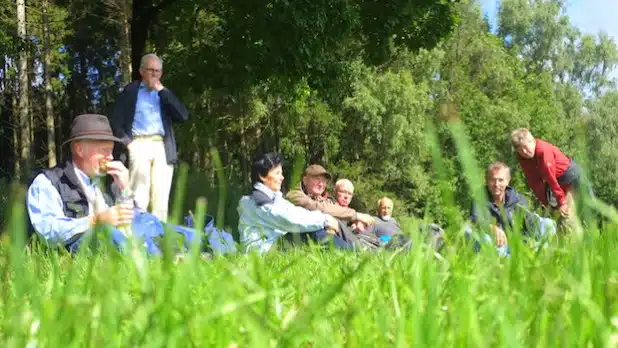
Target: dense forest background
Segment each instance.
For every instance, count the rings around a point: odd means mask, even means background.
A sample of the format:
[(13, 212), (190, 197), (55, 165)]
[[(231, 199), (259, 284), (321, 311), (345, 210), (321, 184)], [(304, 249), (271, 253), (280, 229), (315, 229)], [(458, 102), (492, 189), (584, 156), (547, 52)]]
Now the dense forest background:
[[(293, 0), (18, 0), (0, 2), (0, 176), (4, 182), (25, 181), (31, 168), (51, 166), (66, 159), (66, 150), (59, 145), (67, 138), (72, 117), (84, 112), (109, 113), (122, 86), (138, 77), (139, 57), (153, 51), (165, 60), (163, 81), (190, 109), (192, 120), (176, 127), (180, 159), (189, 166), (185, 210), (191, 209), (197, 196), (209, 196), (209, 210), (216, 209), (221, 181), (217, 180), (217, 150), (220, 157), (226, 186), (225, 205), (230, 226), (234, 225), (237, 198), (249, 188), (250, 160), (256, 151), (281, 151), (292, 164), (322, 163), (338, 177), (347, 177), (355, 183), (357, 191), (356, 205), (374, 213), (376, 199), (384, 194), (395, 198), (395, 215), (412, 215), (445, 221), (444, 192), (452, 192), (462, 213), (470, 204), (468, 189), (442, 106), (451, 104), (463, 123), (478, 164), (484, 167), (494, 160), (502, 160), (514, 167), (514, 185), (527, 193), (509, 141), (510, 130), (522, 126), (530, 127), (535, 135), (558, 145), (563, 151), (586, 164), (597, 196), (614, 205), (618, 204), (618, 152), (618, 95), (614, 73), (618, 58), (616, 43), (607, 34), (585, 35), (570, 23), (563, 0), (502, 0), (495, 28), (483, 17), (478, 3), (467, 0)], [(443, 160), (438, 174), (435, 169), (430, 145), (437, 139)]]

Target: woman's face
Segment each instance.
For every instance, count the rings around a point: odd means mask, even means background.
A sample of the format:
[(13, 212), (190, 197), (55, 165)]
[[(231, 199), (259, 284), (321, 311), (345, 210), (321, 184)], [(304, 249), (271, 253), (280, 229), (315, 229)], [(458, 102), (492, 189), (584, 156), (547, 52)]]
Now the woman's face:
[(281, 186), (284, 179), (282, 165), (277, 165), (269, 170), (268, 174), (265, 176), (260, 176), (261, 182), (273, 191), (273, 192), (277, 192), (281, 190)]

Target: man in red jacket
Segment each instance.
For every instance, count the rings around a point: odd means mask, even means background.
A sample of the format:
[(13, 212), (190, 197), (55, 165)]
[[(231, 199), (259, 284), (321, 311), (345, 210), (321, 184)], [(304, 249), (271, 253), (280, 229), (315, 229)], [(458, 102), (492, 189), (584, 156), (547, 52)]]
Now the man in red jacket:
[(555, 146), (543, 140), (535, 139), (528, 129), (522, 127), (512, 132), (511, 141), (518, 154), (520, 165), (526, 177), (528, 185), (533, 191), (538, 199), (544, 206), (548, 206), (560, 212), (563, 226), (570, 230), (581, 231), (576, 216), (574, 195), (580, 181), (581, 171), (577, 163), (565, 155)]

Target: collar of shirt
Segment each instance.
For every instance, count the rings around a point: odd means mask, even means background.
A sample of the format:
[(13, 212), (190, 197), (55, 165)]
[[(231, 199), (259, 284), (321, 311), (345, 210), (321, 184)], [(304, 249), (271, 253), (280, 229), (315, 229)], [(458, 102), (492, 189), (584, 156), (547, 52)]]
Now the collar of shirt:
[(86, 186), (92, 189), (96, 189), (96, 184), (100, 178), (101, 177), (93, 178), (89, 177), (89, 176), (74, 164), (75, 172), (79, 175), (81, 180), (83, 181)]
[(90, 177), (74, 164), (75, 171), (80, 177), (87, 186), (92, 186), (93, 184), (93, 183)]
[(274, 199), (277, 195), (277, 193), (273, 191), (261, 182), (259, 182), (254, 185), (254, 187), (255, 189), (260, 191), (267, 195), (270, 199)]

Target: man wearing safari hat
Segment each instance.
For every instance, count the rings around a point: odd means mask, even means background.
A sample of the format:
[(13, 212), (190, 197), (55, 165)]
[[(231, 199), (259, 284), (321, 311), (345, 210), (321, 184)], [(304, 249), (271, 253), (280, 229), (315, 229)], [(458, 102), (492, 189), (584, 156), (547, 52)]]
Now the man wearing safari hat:
[[(121, 162), (113, 160), (112, 154), (114, 143), (122, 141), (113, 135), (108, 119), (103, 115), (85, 114), (76, 117), (73, 122), (70, 137), (63, 145), (69, 144), (72, 159), (65, 163), (43, 171), (35, 177), (28, 189), (27, 198), (27, 210), (31, 225), (39, 236), (50, 244), (60, 244), (75, 251), (82, 236), (98, 223), (110, 225), (115, 227), (131, 223), (133, 216), (132, 206), (127, 204), (115, 204), (113, 197), (118, 197), (117, 201), (125, 201), (130, 197), (129, 184), (129, 172)], [(109, 174), (113, 179), (113, 184), (105, 189), (96, 184), (97, 179)], [(113, 240), (122, 238), (112, 233)]]
[[(119, 226), (139, 227), (134, 219), (138, 220), (138, 224), (147, 222), (151, 224), (133, 231), (134, 235), (144, 239), (144, 244), (149, 254), (159, 254), (160, 250), (153, 240), (155, 224), (162, 225), (155, 217), (148, 213), (133, 209), (132, 193), (129, 187), (129, 170), (119, 161), (115, 161), (112, 155), (114, 143), (122, 141), (113, 135), (107, 116), (95, 114), (84, 114), (76, 117), (73, 122), (70, 137), (63, 145), (68, 144), (71, 149), (71, 159), (65, 163), (43, 171), (35, 177), (28, 189), (26, 200), (27, 210), (30, 225), (43, 241), (52, 246), (62, 246), (71, 252), (77, 251), (85, 235), (97, 225), (107, 226), (113, 242), (120, 247), (127, 241), (125, 233), (120, 231)], [(181, 226), (171, 227), (181, 234), (188, 231)], [(163, 233), (163, 227), (157, 229)]]
[(349, 222), (355, 222), (359, 221), (366, 225), (372, 225), (376, 220), (368, 214), (358, 213), (352, 208), (340, 206), (326, 196), (325, 193), (327, 185), (327, 181), (331, 179), (331, 175), (320, 165), (314, 164), (306, 168), (299, 188), (290, 191), (285, 197), (295, 205), (303, 207), (309, 210), (318, 210), (330, 215), (338, 219)]

